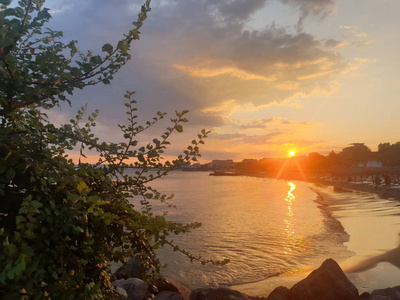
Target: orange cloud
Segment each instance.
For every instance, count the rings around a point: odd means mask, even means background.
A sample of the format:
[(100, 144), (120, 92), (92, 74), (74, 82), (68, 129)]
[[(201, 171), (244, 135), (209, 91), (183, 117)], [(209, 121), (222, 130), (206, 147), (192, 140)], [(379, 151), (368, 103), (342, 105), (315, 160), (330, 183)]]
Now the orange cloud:
[(186, 73), (194, 77), (200, 77), (205, 78), (214, 77), (222, 75), (228, 75), (244, 80), (259, 80), (269, 82), (277, 80), (275, 76), (267, 77), (254, 74), (245, 71), (235, 67), (225, 67), (210, 69), (212, 68), (197, 68), (188, 66), (180, 65), (173, 65), (173, 67)]
[(221, 104), (214, 106), (205, 108), (201, 110), (201, 112), (208, 113), (217, 113), (227, 116), (233, 113), (234, 112), (238, 109), (239, 109), (240, 105), (237, 104), (235, 99), (233, 99), (226, 101), (221, 103)]
[(273, 86), (275, 87), (275, 88), (283, 90), (295, 90), (299, 88), (299, 82), (293, 81), (286, 81), (279, 83)]

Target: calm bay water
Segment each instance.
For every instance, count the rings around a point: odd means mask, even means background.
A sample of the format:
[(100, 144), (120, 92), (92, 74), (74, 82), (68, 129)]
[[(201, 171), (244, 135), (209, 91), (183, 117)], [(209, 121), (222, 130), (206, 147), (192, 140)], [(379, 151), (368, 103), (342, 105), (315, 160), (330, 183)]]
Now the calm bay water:
[(202, 223), (202, 227), (189, 234), (172, 237), (176, 243), (195, 254), (216, 260), (231, 259), (227, 266), (203, 266), (197, 263), (190, 263), (182, 254), (163, 248), (159, 253), (162, 262), (169, 265), (164, 272), (167, 277), (183, 282), (193, 288), (214, 285), (235, 285), (259, 281), (283, 274), (294, 274), (303, 270), (318, 267), (328, 256), (339, 261), (351, 255), (342, 244), (349, 239), (340, 224), (315, 202), (317, 195), (304, 182), (291, 182), (266, 178), (244, 177), (221, 177), (209, 176), (207, 172), (181, 172), (177, 171), (154, 183), (154, 187), (167, 194), (176, 194), (172, 202), (178, 209), (168, 209), (160, 204), (154, 204), (154, 211), (160, 212), (168, 210), (168, 219), (180, 222), (190, 222), (197, 221)]

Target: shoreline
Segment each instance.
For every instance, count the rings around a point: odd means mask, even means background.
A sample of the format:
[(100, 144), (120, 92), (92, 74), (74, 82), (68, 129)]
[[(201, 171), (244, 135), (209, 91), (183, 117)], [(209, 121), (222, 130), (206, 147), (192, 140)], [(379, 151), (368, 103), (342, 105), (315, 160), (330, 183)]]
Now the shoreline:
[(400, 191), (394, 188), (379, 187), (343, 182), (320, 181), (311, 183), (323, 197), (324, 202), (337, 220), (341, 222), (346, 231), (350, 236), (350, 241), (344, 245), (356, 254), (339, 264), (348, 277), (356, 286), (360, 292), (370, 292), (377, 289), (396, 286), (400, 284), (400, 222), (399, 218), (400, 210), (398, 201), (400, 197)]
[(400, 200), (400, 186), (393, 187), (379, 186), (377, 187), (370, 184), (372, 183), (355, 183), (346, 181), (330, 180), (318, 178), (311, 178), (306, 180), (302, 180), (296, 179), (297, 180), (302, 181), (313, 184), (320, 184), (326, 186), (331, 186), (337, 189), (339, 189), (356, 192), (363, 192), (377, 195), (379, 198), (383, 199)]
[(370, 292), (376, 289), (400, 285), (400, 240), (399, 235), (400, 231), (399, 208), (400, 192), (399, 188), (380, 186), (376, 187), (369, 183), (356, 183), (344, 181), (320, 180), (309, 180), (308, 183), (313, 185), (316, 189), (309, 187), (321, 196), (322, 202), (332, 214), (333, 217), (339, 221), (350, 236), (350, 241), (343, 244), (356, 255), (340, 263), (340, 265), (348, 277), (356, 286), (360, 292)]
[[(400, 220), (398, 216), (400, 212), (400, 207), (396, 213), (399, 227), (388, 225), (385, 234), (390, 236), (387, 243), (369, 238), (380, 234), (380, 226), (365, 229), (363, 234), (356, 231), (361, 229), (364, 223), (372, 225), (386, 215), (390, 216), (391, 207), (400, 206), (397, 202), (400, 198), (400, 188), (377, 187), (367, 184), (355, 183), (344, 181), (336, 181), (317, 178), (312, 178), (308, 180), (293, 180), (306, 182), (317, 195), (316, 204), (323, 207), (319, 208), (342, 226), (344, 230), (351, 240), (342, 242), (354, 255), (339, 263), (349, 279), (358, 289), (361, 293), (400, 285)], [(269, 294), (275, 287), (283, 285), (289, 288), (307, 276), (311, 270), (306, 270), (300, 274), (290, 275), (285, 274), (272, 278), (268, 278), (254, 283), (231, 286), (235, 289), (252, 296), (258, 296)], [(370, 210), (362, 211), (367, 203), (371, 206)], [(373, 213), (381, 210), (385, 212), (382, 216)], [(342, 197), (333, 197), (332, 193), (336, 194)]]

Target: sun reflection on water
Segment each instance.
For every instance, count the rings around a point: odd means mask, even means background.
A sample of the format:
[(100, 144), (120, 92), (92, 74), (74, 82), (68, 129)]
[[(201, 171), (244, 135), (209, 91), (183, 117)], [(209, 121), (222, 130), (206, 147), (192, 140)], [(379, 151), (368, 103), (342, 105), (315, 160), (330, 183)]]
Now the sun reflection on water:
[(290, 188), (285, 199), (288, 208), (287, 217), (288, 218), (285, 218), (284, 222), (286, 226), (285, 230), (285, 234), (288, 238), (288, 241), (284, 248), (285, 248), (284, 254), (288, 254), (292, 251), (293, 245), (295, 242), (294, 237), (293, 237), (295, 233), (294, 229), (295, 225), (294, 223), (295, 219), (293, 218), (294, 214), (292, 206), (293, 206), (295, 200), (295, 196), (293, 192), (296, 188), (295, 184), (291, 182), (288, 183), (288, 184)]
[(295, 200), (295, 197), (293, 193), (292, 192), (296, 189), (296, 185), (294, 183), (290, 182), (288, 184), (290, 187), (289, 192), (288, 190), (287, 196), (285, 199), (285, 200), (287, 203), (288, 207), (288, 211), (287, 216), (292, 217), (293, 215), (293, 213), (292, 206)]
[(296, 226), (298, 226), (294, 212), (293, 208), (296, 198), (293, 192), (296, 188), (296, 184), (289, 182), (289, 190), (285, 199), (287, 206), (288, 210), (285, 217), (284, 222), (285, 225), (284, 234), (286, 237), (283, 254), (290, 255), (294, 252), (305, 252), (309, 251), (309, 241), (306, 240), (304, 235), (301, 233), (303, 228), (297, 228), (298, 232), (296, 235)]

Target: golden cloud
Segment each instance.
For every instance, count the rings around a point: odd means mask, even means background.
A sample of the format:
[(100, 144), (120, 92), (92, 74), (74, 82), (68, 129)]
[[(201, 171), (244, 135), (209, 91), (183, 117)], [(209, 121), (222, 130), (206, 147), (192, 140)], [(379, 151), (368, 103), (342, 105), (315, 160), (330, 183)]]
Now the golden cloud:
[(241, 106), (237, 104), (235, 99), (231, 99), (231, 100), (226, 101), (219, 104), (220, 105), (205, 108), (201, 110), (201, 112), (208, 113), (221, 113), (225, 115), (229, 115), (236, 111), (236, 110)]
[(198, 68), (187, 66), (174, 64), (173, 67), (186, 73), (193, 77), (197, 77), (206, 78), (214, 77), (222, 75), (229, 75), (238, 78), (242, 80), (259, 80), (269, 82), (275, 81), (277, 79), (276, 76), (267, 77), (254, 74), (245, 71), (235, 67), (208, 68)]
[(279, 83), (274, 86), (276, 88), (282, 90), (295, 90), (299, 88), (299, 82), (293, 81), (284, 81), (286, 82)]

